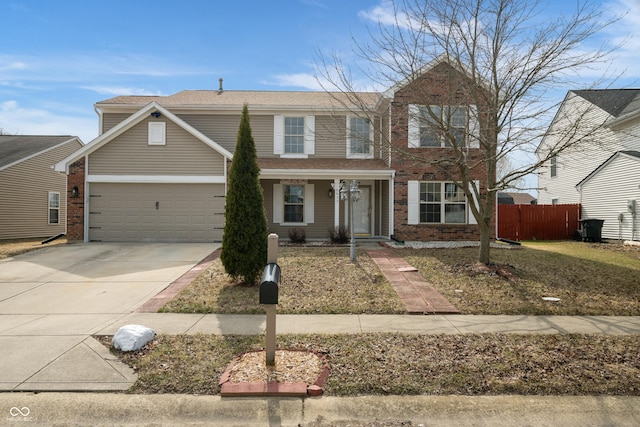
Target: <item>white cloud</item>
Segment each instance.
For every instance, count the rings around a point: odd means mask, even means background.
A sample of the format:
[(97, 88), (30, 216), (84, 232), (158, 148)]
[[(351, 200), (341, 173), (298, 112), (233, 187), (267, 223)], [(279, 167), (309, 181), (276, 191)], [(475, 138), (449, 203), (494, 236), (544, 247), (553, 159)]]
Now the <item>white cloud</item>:
[(126, 95), (149, 96), (162, 96), (163, 94), (158, 91), (151, 91), (141, 88), (118, 86), (105, 86), (95, 85), (93, 86), (81, 86), (82, 89), (93, 91), (102, 95), (117, 96)]
[(313, 90), (323, 90), (322, 85), (318, 81), (314, 75), (307, 73), (296, 73), (292, 74), (285, 74), (275, 75), (273, 83), (266, 83), (269, 84), (273, 84), (279, 86), (285, 86), (298, 87)]
[(10, 134), (25, 135), (68, 135), (79, 136), (85, 144), (97, 136), (97, 130), (98, 122), (97, 117), (85, 116), (62, 115), (56, 114), (44, 109), (30, 108), (22, 108), (16, 100), (9, 100), (0, 103), (0, 127), (6, 132)]
[(358, 12), (358, 16), (366, 20), (387, 25), (396, 25), (396, 15), (393, 9), (393, 4), (389, 1), (383, 0), (379, 5), (369, 9)]

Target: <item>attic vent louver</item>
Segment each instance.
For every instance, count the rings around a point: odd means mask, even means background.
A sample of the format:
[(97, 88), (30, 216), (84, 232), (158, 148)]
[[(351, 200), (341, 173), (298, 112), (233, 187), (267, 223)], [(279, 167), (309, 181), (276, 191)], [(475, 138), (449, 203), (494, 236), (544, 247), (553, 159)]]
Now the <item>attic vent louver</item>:
[(218, 94), (222, 94), (223, 92), (223, 78), (219, 78), (219, 85)]

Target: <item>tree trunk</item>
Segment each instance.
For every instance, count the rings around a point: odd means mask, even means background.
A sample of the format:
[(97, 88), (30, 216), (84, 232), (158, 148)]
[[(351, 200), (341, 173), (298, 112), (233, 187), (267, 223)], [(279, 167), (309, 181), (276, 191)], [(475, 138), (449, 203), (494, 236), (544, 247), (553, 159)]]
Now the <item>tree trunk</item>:
[(479, 224), (480, 228), (480, 245), (479, 252), (478, 261), (486, 265), (490, 263), (490, 259), (491, 227), (483, 221)]

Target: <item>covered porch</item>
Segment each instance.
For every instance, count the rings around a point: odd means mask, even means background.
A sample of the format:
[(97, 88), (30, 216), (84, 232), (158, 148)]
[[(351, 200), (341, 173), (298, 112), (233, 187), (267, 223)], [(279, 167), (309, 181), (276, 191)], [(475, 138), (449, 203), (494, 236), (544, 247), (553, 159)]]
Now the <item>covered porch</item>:
[(382, 160), (318, 159), (274, 159), (259, 159), (261, 184), (263, 188), (268, 221), (269, 231), (277, 234), (283, 239), (288, 238), (289, 230), (295, 228), (303, 231), (307, 240), (329, 240), (329, 232), (343, 226), (348, 230), (350, 214), (347, 200), (341, 200), (338, 190), (342, 182), (348, 184), (355, 180), (360, 191), (359, 201), (352, 203), (354, 231), (356, 238), (389, 238), (393, 233), (393, 197), (394, 171), (387, 167)]

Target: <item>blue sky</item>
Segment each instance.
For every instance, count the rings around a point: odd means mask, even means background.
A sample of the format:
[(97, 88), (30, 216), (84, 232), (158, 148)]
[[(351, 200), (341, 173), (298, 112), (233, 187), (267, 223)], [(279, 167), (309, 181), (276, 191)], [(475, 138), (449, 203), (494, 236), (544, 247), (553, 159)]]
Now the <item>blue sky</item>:
[[(313, 76), (315, 53), (318, 49), (342, 52), (347, 59), (352, 56), (352, 36), (366, 41), (367, 25), (373, 24), (372, 17), (383, 16), (387, 10), (384, 0), (305, 0), (263, 1), (162, 0), (146, 1), (114, 0), (99, 2), (71, 0), (0, 0), (0, 127), (12, 134), (70, 134), (80, 136), (85, 143), (97, 136), (97, 116), (93, 108), (93, 103), (119, 95), (168, 95), (184, 89), (218, 89), (218, 77), (223, 77), (225, 89), (244, 90), (291, 90), (320, 89)], [(616, 54), (611, 64), (611, 72), (626, 72), (616, 87), (640, 86), (640, 63), (637, 59), (640, 43), (640, 0), (598, 0), (609, 13), (629, 13), (603, 36), (614, 43), (622, 36), (629, 40)], [(549, 13), (564, 5), (575, 5), (576, 0), (556, 0), (549, 9)]]

